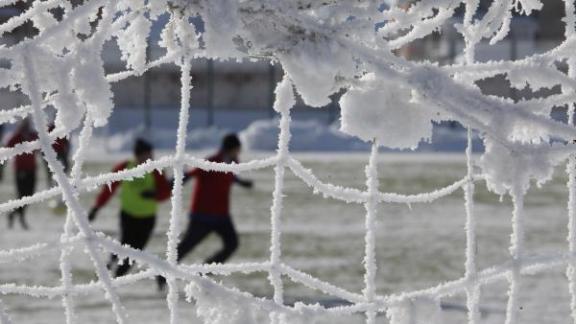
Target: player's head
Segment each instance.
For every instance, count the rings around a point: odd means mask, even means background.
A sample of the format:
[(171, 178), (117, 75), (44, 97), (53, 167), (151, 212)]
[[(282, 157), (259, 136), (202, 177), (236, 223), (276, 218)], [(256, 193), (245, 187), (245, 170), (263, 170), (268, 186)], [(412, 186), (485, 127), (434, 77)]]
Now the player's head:
[(151, 143), (141, 138), (137, 138), (135, 142), (133, 151), (136, 159), (138, 163), (141, 163), (153, 158), (153, 147)]
[(220, 151), (224, 154), (229, 158), (235, 160), (237, 160), (239, 155), (241, 151), (241, 142), (237, 135), (233, 133), (232, 133), (225, 135), (222, 141)]

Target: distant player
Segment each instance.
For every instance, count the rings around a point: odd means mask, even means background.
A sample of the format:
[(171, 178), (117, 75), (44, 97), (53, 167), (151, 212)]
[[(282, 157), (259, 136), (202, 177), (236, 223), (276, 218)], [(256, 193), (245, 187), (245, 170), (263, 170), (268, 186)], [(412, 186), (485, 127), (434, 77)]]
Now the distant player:
[[(65, 173), (68, 174), (70, 167), (69, 159), (70, 149), (70, 143), (67, 137), (59, 137), (53, 142), (52, 147), (56, 154), (58, 159), (62, 165)], [(61, 214), (65, 213), (66, 209), (65, 203), (61, 200), (54, 200), (50, 202), (50, 206), (56, 214)], [(49, 187), (56, 185), (56, 183), (49, 168), (46, 162), (44, 164), (46, 172), (48, 184)], [(49, 131), (53, 131), (55, 127), (54, 128), (54, 124), (49, 126)]]
[[(120, 202), (121, 206), (120, 221), (121, 243), (126, 244), (136, 249), (143, 249), (146, 245), (150, 238), (155, 224), (158, 202), (165, 200), (170, 197), (171, 189), (169, 183), (163, 175), (156, 170), (141, 177), (114, 183), (109, 187), (103, 186), (94, 206), (89, 213), (89, 220), (93, 221), (99, 211), (109, 200), (117, 189), (120, 188)], [(134, 159), (120, 163), (113, 170), (114, 172), (135, 167), (145, 162), (153, 157), (153, 148), (151, 144), (139, 138), (135, 143), (134, 150)], [(127, 273), (132, 265), (125, 259), (119, 266), (117, 255), (112, 254), (108, 265), (110, 269), (116, 267), (115, 276), (121, 276)]]
[[(185, 174), (184, 182), (194, 177), (196, 182), (192, 197), (192, 203), (188, 228), (177, 249), (178, 261), (182, 259), (211, 233), (217, 234), (223, 242), (223, 248), (207, 259), (204, 263), (223, 263), (234, 253), (238, 246), (238, 236), (229, 211), (230, 195), (231, 186), (235, 183), (250, 189), (254, 184), (249, 180), (244, 180), (229, 172), (220, 172), (206, 171), (199, 169), (193, 169)], [(230, 134), (224, 137), (219, 152), (207, 159), (210, 161), (224, 163), (237, 163), (241, 149), (241, 142), (235, 134)], [(165, 278), (160, 276), (157, 279), (160, 291), (165, 287)]]
[[(67, 137), (63, 136), (58, 138), (53, 141), (52, 147), (55, 152), (57, 156), (58, 161), (62, 164), (64, 171), (67, 174), (70, 168), (69, 156), (70, 152), (70, 143)], [(45, 163), (47, 175), (48, 182), (52, 185), (56, 184), (54, 180), (50, 171), (47, 163)], [(55, 127), (54, 125), (50, 125), (48, 130), (51, 132), (53, 131)]]
[[(17, 191), (17, 197), (20, 198), (33, 195), (36, 187), (36, 171), (37, 167), (35, 153), (24, 153), (17, 155), (14, 159), (15, 183)], [(28, 119), (24, 119), (19, 125), (8, 141), (5, 147), (14, 147), (19, 144), (27, 142), (34, 141), (38, 138), (37, 134), (32, 128)], [(14, 210), (8, 214), (8, 227), (12, 228), (16, 217), (18, 216), (21, 225), (23, 229), (29, 229), (28, 223), (26, 221), (25, 214), (26, 206), (22, 206)]]

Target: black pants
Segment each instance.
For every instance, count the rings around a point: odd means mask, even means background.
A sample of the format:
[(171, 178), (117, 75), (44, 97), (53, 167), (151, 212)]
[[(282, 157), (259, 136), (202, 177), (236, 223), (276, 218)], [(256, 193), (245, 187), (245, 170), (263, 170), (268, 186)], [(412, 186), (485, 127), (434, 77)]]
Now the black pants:
[[(31, 196), (35, 193), (36, 181), (36, 170), (28, 170), (26, 171), (17, 171), (15, 179), (17, 192), (17, 195), (19, 199), (26, 196)], [(8, 215), (9, 219), (9, 227), (12, 227), (15, 217), (19, 215), (19, 220), (23, 228), (27, 229), (28, 227), (27, 223), (25, 219), (25, 212), (26, 206), (22, 206), (17, 208)]]
[[(238, 246), (238, 237), (233, 222), (229, 216), (217, 216), (195, 215), (191, 215), (191, 219), (185, 234), (177, 248), (178, 262), (182, 259), (189, 253), (204, 239), (212, 232), (216, 233), (223, 241), (223, 245), (222, 249), (206, 260), (205, 263), (223, 263), (234, 253)], [(159, 274), (156, 278), (160, 290), (164, 289), (167, 280)]]
[[(120, 217), (121, 243), (128, 245), (133, 248), (141, 250), (145, 247), (151, 236), (155, 223), (156, 218), (155, 215), (153, 216), (141, 218), (134, 217), (122, 211)], [(130, 270), (131, 266), (128, 259), (124, 259), (122, 263), (117, 267), (115, 275), (117, 276), (123, 276)], [(118, 259), (117, 255), (113, 254), (112, 253), (109, 265), (110, 267), (116, 264)]]
[(234, 253), (238, 246), (238, 237), (233, 222), (229, 216), (200, 216), (192, 215), (189, 225), (185, 234), (178, 247), (178, 261), (185, 257), (185, 255), (192, 251), (206, 236), (213, 232), (219, 236), (223, 242), (223, 248), (205, 261), (205, 263), (223, 263)]

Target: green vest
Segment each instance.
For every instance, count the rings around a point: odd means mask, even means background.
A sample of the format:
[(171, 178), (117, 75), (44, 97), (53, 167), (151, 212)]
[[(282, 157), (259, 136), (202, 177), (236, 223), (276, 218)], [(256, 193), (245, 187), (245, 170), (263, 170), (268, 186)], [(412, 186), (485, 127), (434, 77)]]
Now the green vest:
[[(153, 173), (150, 172), (141, 177), (122, 181), (120, 187), (120, 193), (121, 207), (124, 212), (136, 218), (146, 218), (155, 216), (157, 209), (157, 200), (142, 197), (142, 193), (149, 191), (154, 191), (156, 187), (155, 179)], [(130, 161), (126, 168), (127, 170), (136, 166), (136, 162)]]

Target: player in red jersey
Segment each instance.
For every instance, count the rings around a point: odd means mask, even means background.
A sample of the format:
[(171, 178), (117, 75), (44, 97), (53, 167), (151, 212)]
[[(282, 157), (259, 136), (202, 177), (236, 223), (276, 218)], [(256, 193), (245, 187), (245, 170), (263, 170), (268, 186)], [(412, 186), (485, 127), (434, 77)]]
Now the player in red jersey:
[[(238, 246), (238, 236), (230, 214), (230, 192), (233, 184), (237, 184), (245, 188), (251, 188), (253, 185), (252, 181), (241, 179), (231, 172), (222, 172), (206, 171), (199, 169), (193, 169), (184, 175), (184, 182), (195, 177), (196, 181), (192, 196), (192, 202), (188, 227), (177, 249), (179, 262), (211, 233), (217, 234), (223, 242), (223, 248), (207, 259), (204, 263), (223, 263), (234, 253)], [(237, 163), (241, 150), (241, 142), (235, 134), (229, 134), (224, 137), (219, 151), (214, 155), (208, 158), (209, 161), (221, 163)], [(160, 290), (164, 289), (165, 279), (161, 276), (157, 277)]]
[[(69, 139), (65, 136), (57, 138), (53, 141), (52, 148), (56, 153), (58, 161), (62, 164), (63, 169), (66, 174), (68, 174), (70, 167), (69, 158), (71, 147)], [(66, 210), (66, 206), (62, 199), (54, 199), (49, 202), (49, 205), (55, 214), (65, 214)], [(57, 185), (52, 173), (49, 168), (47, 163), (44, 162), (47, 178), (48, 187), (51, 187)], [(48, 129), (51, 133), (55, 128), (54, 124), (51, 124)]]
[[(14, 164), (15, 178), (17, 193), (17, 197), (20, 198), (33, 195), (36, 187), (36, 174), (37, 166), (35, 152), (25, 153), (17, 155), (14, 159)], [(20, 124), (7, 143), (5, 147), (14, 147), (19, 144), (27, 142), (34, 141), (38, 138), (36, 133), (32, 128), (28, 119), (24, 119)], [(22, 206), (14, 210), (8, 214), (8, 227), (12, 228), (16, 216), (18, 216), (22, 228), (27, 229), (29, 228), (25, 218), (25, 212), (26, 206)]]

